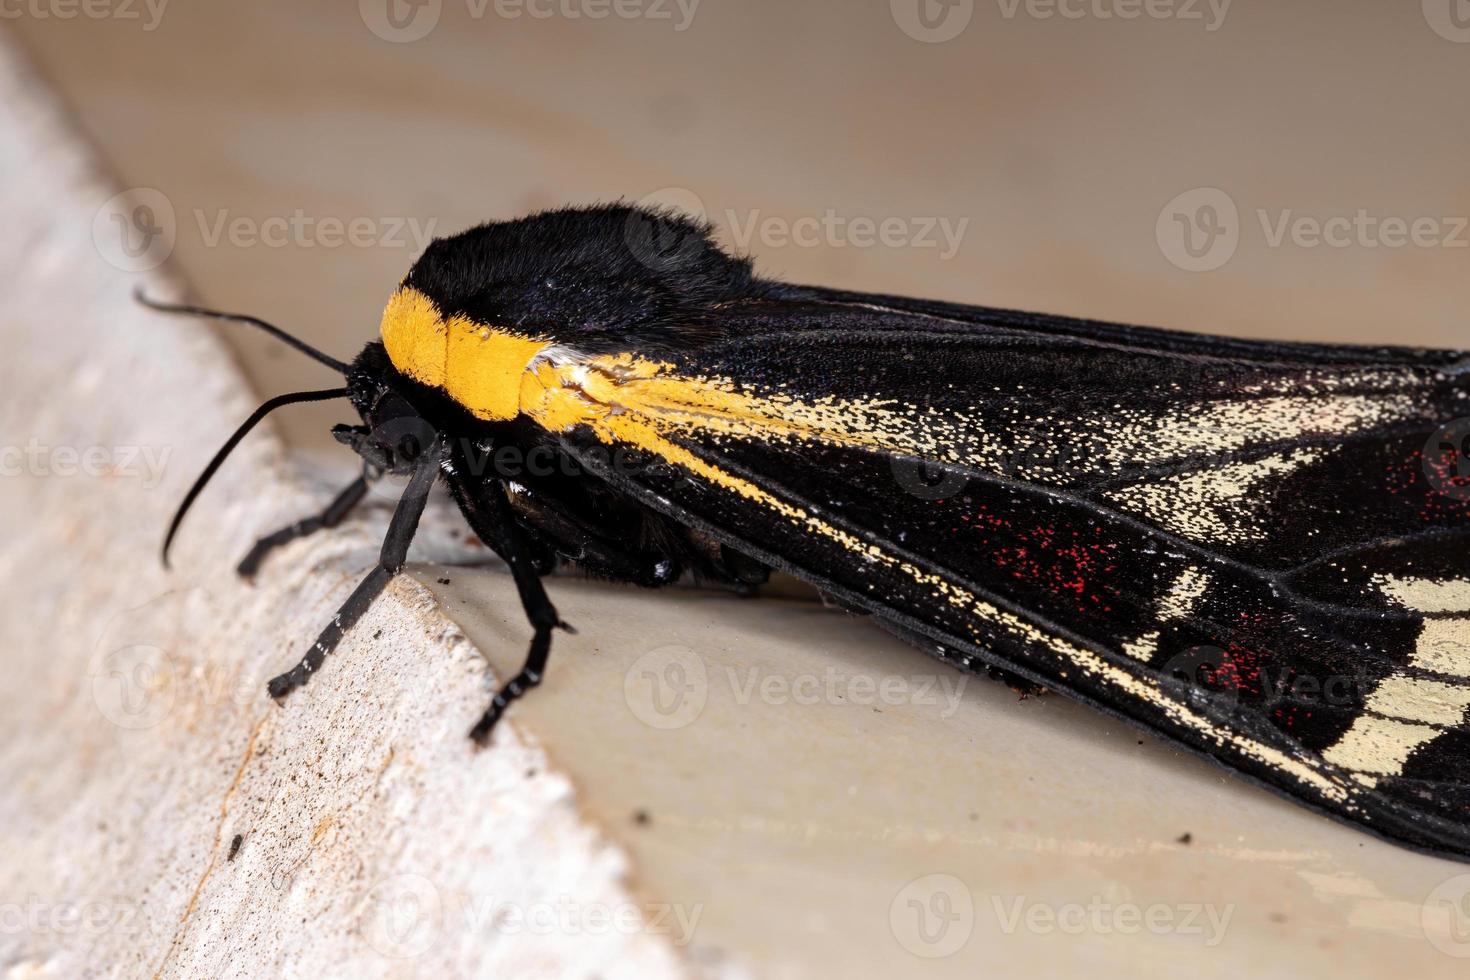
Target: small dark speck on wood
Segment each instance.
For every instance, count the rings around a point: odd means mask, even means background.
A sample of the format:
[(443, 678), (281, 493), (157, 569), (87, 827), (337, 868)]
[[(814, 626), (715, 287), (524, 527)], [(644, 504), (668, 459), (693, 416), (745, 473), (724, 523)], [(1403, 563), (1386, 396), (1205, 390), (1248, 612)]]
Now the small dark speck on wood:
[(652, 820), (651, 814), (645, 809), (639, 809), (634, 812), (633, 816), (634, 822), (640, 826), (647, 826), (651, 824)]
[(235, 834), (231, 842), (227, 857), (227, 863), (234, 860), (243, 842), (243, 834)]
[(1189, 832), (1185, 832), (1176, 839), (1176, 842), (1183, 845), (1189, 845), (1192, 841), (1192, 834)]

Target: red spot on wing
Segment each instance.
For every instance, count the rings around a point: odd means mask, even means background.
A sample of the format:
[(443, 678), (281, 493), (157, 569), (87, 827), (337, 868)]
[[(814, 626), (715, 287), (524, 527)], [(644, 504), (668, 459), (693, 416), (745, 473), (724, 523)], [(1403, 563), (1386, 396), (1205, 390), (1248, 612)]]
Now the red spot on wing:
[(1247, 647), (1236, 641), (1232, 641), (1223, 650), (1220, 664), (1215, 674), (1214, 681), (1218, 687), (1254, 697), (1261, 697), (1264, 693), (1262, 665), (1267, 661), (1267, 655), (1260, 651)]
[(1054, 523), (1024, 524), (980, 506), (973, 513), (960, 516), (963, 523), (986, 535), (986, 552), (996, 569), (1015, 580), (1038, 586), (1083, 612), (1108, 613), (1120, 594), (1115, 582), (1119, 567), (1116, 560), (1118, 544), (1108, 538), (1100, 525), (1069, 526)]

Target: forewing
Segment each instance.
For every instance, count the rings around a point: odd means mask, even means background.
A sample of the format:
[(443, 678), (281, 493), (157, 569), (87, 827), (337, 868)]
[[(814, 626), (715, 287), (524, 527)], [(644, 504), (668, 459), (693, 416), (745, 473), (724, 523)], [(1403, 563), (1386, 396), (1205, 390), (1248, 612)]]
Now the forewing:
[[(1470, 484), (1459, 473), (1470, 377), (1459, 353), (1258, 343), (871, 297), (794, 290), (791, 296), (730, 309), (722, 340), (669, 355), (677, 371), (740, 394), (740, 408), (639, 404), (621, 413), (621, 433), (659, 466), (617, 466), (605, 478), (660, 510), (881, 617), (940, 657), (967, 669), (993, 663), (1152, 729), (1311, 805), (1418, 848), (1470, 857), (1470, 590), (1464, 554), (1470, 539)], [(614, 436), (584, 426), (561, 436), (568, 452), (592, 461)]]

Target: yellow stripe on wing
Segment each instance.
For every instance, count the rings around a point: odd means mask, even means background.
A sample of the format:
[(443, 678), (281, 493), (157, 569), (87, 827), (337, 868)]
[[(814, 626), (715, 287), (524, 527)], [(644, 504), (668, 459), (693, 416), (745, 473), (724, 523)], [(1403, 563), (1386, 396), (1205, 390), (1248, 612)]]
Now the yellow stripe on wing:
[[(550, 341), (455, 317), (446, 322), (432, 302), (412, 289), (401, 289), (385, 312), (382, 332), (392, 363), (412, 378), (443, 389), (481, 419), (506, 420), (523, 414), (555, 434), (584, 426), (606, 445), (637, 448), (780, 516), (801, 531), (833, 541), (862, 562), (883, 566), (918, 583), (932, 601), (962, 608), (974, 622), (970, 632), (982, 642), (997, 630), (1021, 641), (1044, 645), (1072, 667), (1059, 673), (1065, 681), (1073, 670), (1162, 712), (1176, 724), (1221, 747), (1237, 751), (1353, 809), (1350, 785), (1309, 757), (1284, 752), (1219, 725), (1169, 695), (1156, 682), (1113, 664), (1098, 654), (1053, 635), (934, 574), (865, 541), (698, 456), (675, 439), (693, 436), (712, 446), (730, 438), (771, 443), (811, 440), (1005, 472), (1018, 451), (1053, 448), (1057, 440), (1067, 441), (1072, 420), (1043, 417), (1008, 418), (992, 423), (1010, 434), (1004, 443), (982, 418), (958, 416), (892, 400), (795, 397), (779, 391), (756, 392), (729, 379), (681, 374), (672, 365), (626, 353), (588, 357), (559, 350)], [(1239, 448), (1262, 434), (1249, 424), (1200, 425), (1201, 420), (1239, 423), (1240, 406), (1193, 407), (1188, 418), (1146, 417), (1113, 419), (1107, 452), (1134, 463), (1168, 459), (1179, 452)], [(1251, 408), (1250, 420), (1271, 419), (1270, 436), (1290, 436), (1324, 428), (1328, 418), (1344, 432), (1380, 423), (1406, 413), (1404, 396), (1372, 397), (1324, 392), (1325, 397), (1267, 396)], [(1032, 453), (1025, 477), (1045, 481), (1052, 452)]]
[(1092, 651), (1048, 633), (945, 579), (874, 545), (712, 463), (669, 438), (666, 431), (722, 436), (737, 431), (750, 436), (789, 434), (851, 440), (858, 444), (875, 433), (842, 417), (840, 404), (805, 406), (784, 416), (772, 412), (772, 402), (734, 391), (723, 382), (668, 373), (668, 366), (621, 355), (560, 364), (543, 363), (524, 379), (520, 391), (521, 411), (554, 433), (585, 425), (604, 445), (636, 448), (757, 504), (795, 525), (798, 530), (830, 539), (862, 562), (883, 566), (918, 583), (935, 603), (949, 603), (973, 616), (972, 636), (983, 643), (995, 629), (1023, 642), (1042, 644), (1084, 674), (1159, 710), (1178, 725), (1288, 775), (1352, 810), (1350, 789), (1342, 780), (1310, 762), (1220, 726), (1173, 698), (1154, 681), (1121, 668)]

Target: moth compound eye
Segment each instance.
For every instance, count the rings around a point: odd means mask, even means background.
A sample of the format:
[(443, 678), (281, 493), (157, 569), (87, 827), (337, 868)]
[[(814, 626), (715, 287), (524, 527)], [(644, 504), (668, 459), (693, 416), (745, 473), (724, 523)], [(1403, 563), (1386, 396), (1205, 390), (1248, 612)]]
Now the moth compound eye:
[(406, 399), (392, 391), (385, 391), (374, 403), (369, 412), (370, 431), (358, 451), (372, 462), (391, 472), (405, 472), (418, 460), (424, 449), (433, 443), (438, 433), (434, 426), (421, 416)]
[(401, 395), (389, 390), (380, 393), (374, 402), (370, 411), (370, 423), (375, 427), (406, 417), (419, 415), (415, 409)]

